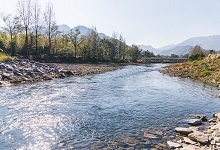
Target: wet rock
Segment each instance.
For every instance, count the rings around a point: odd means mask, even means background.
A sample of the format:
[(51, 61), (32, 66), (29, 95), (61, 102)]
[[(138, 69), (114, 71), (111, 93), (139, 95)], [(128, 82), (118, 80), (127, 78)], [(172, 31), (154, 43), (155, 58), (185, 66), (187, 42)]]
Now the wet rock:
[(198, 118), (203, 121), (207, 121), (206, 116), (204, 115), (197, 115)]
[(202, 121), (199, 119), (190, 119), (188, 122), (188, 124), (193, 126), (197, 126), (202, 124)]
[(170, 149), (174, 149), (182, 147), (182, 145), (178, 143), (170, 142), (172, 141), (167, 141), (168, 146)]
[(205, 144), (209, 143), (209, 135), (203, 133), (198, 131), (194, 131), (196, 132), (191, 133), (188, 135), (191, 140), (196, 141), (200, 143)]
[(175, 131), (178, 133), (182, 134), (187, 135), (191, 133), (192, 133), (192, 129), (182, 127), (179, 127), (175, 128)]

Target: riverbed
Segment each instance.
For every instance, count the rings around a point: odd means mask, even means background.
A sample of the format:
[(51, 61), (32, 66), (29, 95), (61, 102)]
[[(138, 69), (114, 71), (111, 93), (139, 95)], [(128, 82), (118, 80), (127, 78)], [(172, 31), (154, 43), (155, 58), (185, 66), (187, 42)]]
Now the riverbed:
[(117, 149), (121, 148), (148, 149), (160, 146), (158, 143), (164, 143), (168, 139), (174, 138), (173, 131), (174, 127), (184, 125), (189, 117), (197, 114), (201, 114), (205, 115), (209, 118), (213, 112), (219, 112), (220, 104), (220, 99), (216, 97), (218, 90), (212, 87), (186, 79), (171, 77), (158, 73), (165, 64), (155, 64), (143, 66), (127, 66), (120, 70), (113, 71), (100, 74), (77, 77), (70, 77), (62, 79), (56, 79), (48, 81), (31, 84), (26, 84), (1, 88), (0, 89), (0, 149), (102, 149), (106, 148)]

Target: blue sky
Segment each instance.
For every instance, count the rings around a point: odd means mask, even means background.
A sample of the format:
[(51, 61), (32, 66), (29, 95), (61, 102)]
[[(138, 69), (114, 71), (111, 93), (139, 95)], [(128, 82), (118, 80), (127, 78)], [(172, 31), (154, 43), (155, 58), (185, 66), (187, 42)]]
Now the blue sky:
[[(88, 27), (97, 27), (98, 32), (102, 32), (110, 36), (112, 35), (113, 31), (123, 35), (128, 44), (138, 44), (151, 45), (154, 47), (160, 47), (171, 44), (177, 44), (191, 37), (199, 36), (220, 35), (220, 0), (49, 0), (54, 4), (54, 8), (58, 24), (66, 24), (71, 27), (74, 27), (78, 25), (84, 25)], [(17, 0), (1, 0), (0, 12), (15, 13)], [(44, 8), (48, 0), (39, 0), (41, 6)], [(0, 25), (2, 25), (1, 21)]]

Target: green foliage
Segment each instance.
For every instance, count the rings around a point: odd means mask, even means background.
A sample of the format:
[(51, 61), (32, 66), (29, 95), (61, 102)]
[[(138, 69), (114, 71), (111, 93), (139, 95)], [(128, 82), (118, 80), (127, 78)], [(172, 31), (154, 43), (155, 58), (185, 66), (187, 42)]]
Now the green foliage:
[(138, 59), (141, 55), (141, 49), (140, 51), (137, 45), (132, 45), (127, 51), (127, 53), (130, 58), (132, 62), (137, 62)]

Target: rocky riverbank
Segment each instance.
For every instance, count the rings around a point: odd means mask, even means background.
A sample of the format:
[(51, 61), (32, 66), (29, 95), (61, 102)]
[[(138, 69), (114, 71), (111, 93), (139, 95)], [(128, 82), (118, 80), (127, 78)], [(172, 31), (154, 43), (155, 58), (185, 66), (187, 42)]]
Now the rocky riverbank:
[(170, 149), (183, 150), (219, 150), (220, 148), (220, 113), (215, 113), (212, 118), (208, 120), (208, 125), (205, 125), (204, 121), (207, 121), (205, 116), (201, 115), (203, 116), (198, 115), (199, 119), (190, 119), (188, 123), (191, 126), (187, 128), (185, 127), (179, 127), (175, 128), (176, 135), (176, 139), (171, 141), (167, 141), (168, 146)]
[(198, 80), (213, 86), (220, 88), (220, 68), (219, 70), (220, 62), (220, 54), (211, 54), (204, 58), (205, 59), (198, 61), (188, 62), (176, 64), (174, 64), (163, 68), (165, 69), (161, 70), (161, 73), (167, 74), (171, 76), (187, 78), (190, 78), (194, 80)]
[(1, 62), (0, 63), (0, 87), (5, 86), (7, 86), (13, 84), (19, 84), (36, 82), (48, 80), (51, 80), (55, 78), (62, 78), (72, 76), (80, 76), (85, 75), (102, 73), (119, 69), (123, 67), (116, 64), (61, 64), (41, 63), (24, 59), (19, 59), (17, 60)]

